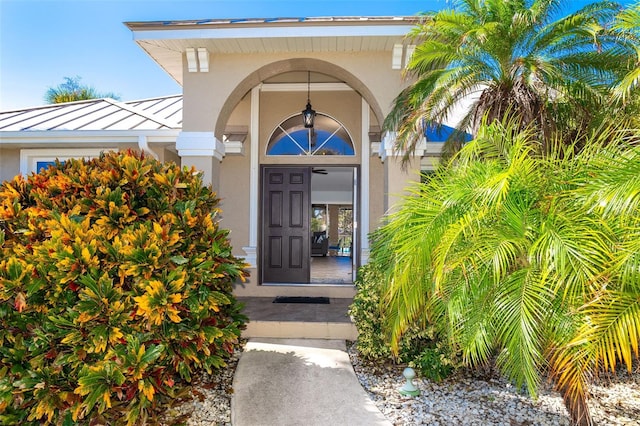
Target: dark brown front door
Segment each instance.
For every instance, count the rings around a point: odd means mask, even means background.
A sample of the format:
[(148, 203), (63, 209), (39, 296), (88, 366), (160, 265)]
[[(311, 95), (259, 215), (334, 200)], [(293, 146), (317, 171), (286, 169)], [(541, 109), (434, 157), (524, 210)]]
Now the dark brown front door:
[(311, 169), (307, 167), (264, 167), (262, 177), (263, 186), (262, 243), (262, 283), (308, 283), (310, 279), (310, 237), (309, 233), (310, 219), (310, 183)]

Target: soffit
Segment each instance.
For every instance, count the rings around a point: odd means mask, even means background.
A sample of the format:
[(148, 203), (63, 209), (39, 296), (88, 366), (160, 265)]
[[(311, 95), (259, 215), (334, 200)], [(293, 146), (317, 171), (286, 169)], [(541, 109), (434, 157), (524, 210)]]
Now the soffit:
[(298, 53), (305, 53), (393, 51), (394, 45), (406, 43), (405, 36), (415, 24), (420, 21), (418, 17), (328, 17), (326, 18), (293, 18), (181, 21), (130, 22), (124, 23), (133, 33), (134, 40), (142, 49), (179, 83), (182, 84), (182, 57), (187, 48), (206, 48), (210, 54), (256, 54), (289, 52)]

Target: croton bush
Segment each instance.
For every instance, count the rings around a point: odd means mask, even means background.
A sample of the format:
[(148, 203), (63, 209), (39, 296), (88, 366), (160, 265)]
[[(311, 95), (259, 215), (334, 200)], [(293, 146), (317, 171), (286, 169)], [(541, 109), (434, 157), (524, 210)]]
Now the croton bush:
[(221, 368), (235, 348), (246, 319), (232, 293), (232, 282), (245, 277), (245, 264), (233, 256), (227, 233), (217, 224), (218, 198), (202, 184), (200, 174), (132, 152), (111, 152), (92, 160), (70, 160), (24, 178), (19, 176), (0, 185), (0, 424), (134, 424), (153, 422), (157, 414), (196, 374)]

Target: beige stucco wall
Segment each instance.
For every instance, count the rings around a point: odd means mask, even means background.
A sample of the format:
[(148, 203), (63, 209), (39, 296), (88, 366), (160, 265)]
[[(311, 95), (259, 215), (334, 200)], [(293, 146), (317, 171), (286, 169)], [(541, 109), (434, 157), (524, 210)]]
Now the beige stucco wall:
[(385, 186), (384, 165), (376, 154), (375, 156), (370, 156), (369, 165), (369, 178), (370, 182), (369, 201), (370, 205), (369, 210), (369, 228), (370, 232), (375, 230), (379, 225), (382, 217), (385, 211), (385, 191), (382, 190)]
[(0, 149), (0, 181), (4, 181), (12, 179), (15, 176), (19, 174), (20, 170), (20, 154), (19, 149)]
[(241, 256), (245, 254), (241, 247), (249, 246), (249, 228), (250, 176), (249, 172), (250, 164), (250, 144), (246, 143), (245, 156), (228, 156), (221, 162), (220, 183), (220, 189), (217, 196), (221, 199), (220, 208), (222, 209), (221, 218), (221, 227), (231, 230), (230, 237), (234, 255)]
[[(183, 131), (215, 131), (219, 139), (230, 114), (235, 108), (239, 100), (251, 89), (272, 76), (289, 71), (304, 70), (325, 73), (345, 82), (364, 96), (380, 120), (388, 112), (393, 100), (404, 84), (400, 70), (391, 70), (391, 59), (388, 52), (376, 52), (314, 53), (305, 58), (300, 58), (298, 53), (294, 53), (244, 55), (240, 54), (212, 55), (209, 73), (189, 73), (185, 68), (184, 75), (184, 112)], [(212, 123), (212, 117), (220, 117), (220, 122)], [(311, 100), (315, 108), (315, 94)]]
[[(220, 164), (220, 178), (218, 196), (221, 200), (220, 207), (222, 211), (220, 218), (222, 227), (230, 230), (230, 238), (234, 255), (239, 256), (246, 255), (241, 248), (249, 245), (249, 220), (250, 188), (250, 177), (251, 135), (248, 135), (244, 143), (244, 155), (227, 155)], [(248, 126), (250, 121), (251, 103), (251, 96), (245, 96), (236, 107), (225, 126)]]
[(180, 166), (181, 164), (181, 160), (179, 156), (175, 151), (165, 148), (161, 150), (158, 150), (162, 152), (162, 157), (161, 161), (168, 162), (173, 162), (178, 165)]
[(406, 192), (406, 188), (413, 182), (419, 181), (420, 177), (419, 172), (419, 159), (413, 160), (404, 167), (400, 157), (388, 157), (385, 162), (385, 172), (387, 176), (387, 185), (385, 189), (387, 201), (385, 208), (389, 211), (395, 210), (398, 206)]
[[(326, 74), (337, 80), (346, 82), (352, 91), (311, 91), (310, 98), (314, 110), (332, 117), (343, 124), (351, 136), (356, 153), (350, 157), (335, 156), (317, 157), (294, 156), (266, 157), (266, 149), (269, 137), (278, 124), (301, 111), (307, 102), (307, 90), (297, 92), (261, 91), (259, 95), (259, 126), (257, 135), (249, 134), (244, 143), (244, 155), (229, 154), (220, 162), (217, 186), (222, 208), (221, 226), (231, 231), (230, 236), (235, 256), (245, 256), (243, 248), (249, 246), (249, 209), (251, 138), (257, 138), (259, 164), (361, 165), (362, 149), (366, 150), (369, 163), (369, 230), (375, 231), (389, 206), (397, 201), (396, 195), (401, 194), (409, 181), (418, 177), (402, 169), (399, 162), (390, 157), (383, 163), (378, 155), (369, 156), (370, 146), (362, 147), (362, 97), (371, 107), (370, 126), (377, 127), (388, 112), (395, 97), (405, 85), (400, 71), (391, 69), (391, 59), (388, 52), (364, 52), (360, 53), (315, 53), (310, 57), (297, 57), (301, 53), (263, 54), (242, 55), (236, 54), (212, 55), (209, 73), (184, 73), (184, 109), (183, 132), (213, 132), (220, 141), (225, 129), (231, 126), (242, 126), (251, 130), (251, 90), (280, 74), (296, 71), (307, 71)], [(257, 271), (251, 270), (252, 276), (249, 282), (235, 288), (238, 295), (264, 295), (270, 288), (257, 288)]]

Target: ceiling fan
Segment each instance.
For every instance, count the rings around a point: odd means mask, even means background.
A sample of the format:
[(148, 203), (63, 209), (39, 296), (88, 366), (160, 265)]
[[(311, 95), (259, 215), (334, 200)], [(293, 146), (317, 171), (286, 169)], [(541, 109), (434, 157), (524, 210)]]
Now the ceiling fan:
[(320, 174), (323, 175), (327, 175), (328, 173), (329, 172), (325, 169), (320, 169), (312, 168), (312, 173)]

